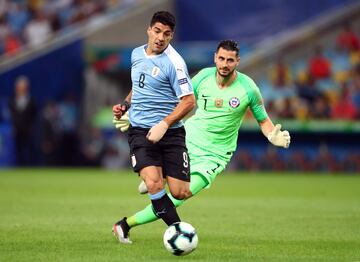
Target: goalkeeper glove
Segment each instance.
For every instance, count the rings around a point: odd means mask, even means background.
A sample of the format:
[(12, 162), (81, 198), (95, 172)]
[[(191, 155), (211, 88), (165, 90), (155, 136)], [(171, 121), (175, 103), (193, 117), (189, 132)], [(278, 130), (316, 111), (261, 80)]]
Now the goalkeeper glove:
[(169, 126), (166, 122), (162, 120), (163, 121), (161, 121), (150, 129), (146, 137), (147, 137), (148, 140), (153, 143), (157, 143), (164, 135), (169, 127)]
[(119, 120), (116, 116), (114, 116), (113, 121), (114, 124), (116, 129), (120, 130), (122, 132), (126, 132), (128, 129), (130, 124), (129, 119), (129, 115), (127, 111), (124, 115), (123, 114)]
[(290, 143), (290, 135), (288, 131), (287, 130), (281, 131), (281, 126), (280, 124), (276, 124), (274, 128), (268, 135), (267, 137), (268, 139), (273, 145), (281, 147), (288, 148)]

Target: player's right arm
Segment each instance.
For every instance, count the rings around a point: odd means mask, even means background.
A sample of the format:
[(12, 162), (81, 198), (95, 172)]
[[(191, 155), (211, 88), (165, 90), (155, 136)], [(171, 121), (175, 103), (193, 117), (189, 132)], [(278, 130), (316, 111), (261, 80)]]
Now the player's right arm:
[[(132, 88), (129, 93), (126, 97), (122, 103), (118, 104), (113, 106), (113, 110), (114, 120), (120, 120), (121, 117), (127, 112), (131, 105), (132, 92)], [(131, 64), (132, 66), (134, 62), (135, 52), (136, 48), (132, 51), (131, 56)]]
[(153, 143), (157, 143), (164, 135), (170, 126), (171, 126), (179, 121), (192, 110), (195, 106), (195, 99), (192, 85), (185, 62), (183, 60), (180, 56), (174, 56), (171, 66), (169, 68), (168, 74), (170, 85), (173, 90), (175, 94), (179, 99), (179, 102), (173, 110), (173, 111), (157, 124), (152, 127), (149, 131), (147, 135), (148, 140)]
[(113, 112), (114, 118), (119, 119), (127, 112), (131, 105), (132, 90), (131, 89), (129, 93), (126, 97), (124, 101), (120, 104), (114, 105), (113, 108)]

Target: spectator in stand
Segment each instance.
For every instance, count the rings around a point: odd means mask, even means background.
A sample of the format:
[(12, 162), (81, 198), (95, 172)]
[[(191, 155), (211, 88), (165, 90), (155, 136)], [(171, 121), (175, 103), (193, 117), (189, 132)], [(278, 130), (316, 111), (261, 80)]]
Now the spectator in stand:
[(71, 23), (75, 23), (83, 21), (96, 14), (102, 12), (104, 7), (101, 5), (100, 1), (96, 1), (78, 0), (74, 0), (74, 6), (75, 10), (71, 18), (70, 24)]
[(35, 47), (47, 41), (53, 32), (61, 31), (66, 32), (74, 23), (83, 22), (96, 15), (108, 11), (113, 10), (118, 7), (132, 2), (132, 0), (125, 1), (87, 0), (42, 0), (18, 1), (0, 0), (0, 55), (4, 52), (5, 46), (5, 40), (10, 31), (13, 33), (6, 44), (8, 52), (13, 53), (19, 49), (17, 45), (29, 44), (30, 47)]
[(355, 105), (353, 103), (351, 99), (350, 92), (349, 84), (345, 83), (344, 83), (337, 101), (332, 109), (331, 116), (334, 119), (338, 119), (355, 120), (357, 116), (357, 109)]
[(273, 87), (278, 88), (286, 88), (290, 86), (291, 86), (291, 76), (290, 71), (288, 67), (283, 61), (280, 57), (277, 62), (272, 68), (270, 72), (270, 77)]
[(359, 174), (360, 172), (360, 153), (358, 152), (349, 152), (345, 157), (343, 161), (342, 162), (342, 170), (346, 171), (347, 172), (351, 172)]
[(315, 170), (323, 172), (335, 172), (339, 170), (339, 163), (331, 152), (326, 144), (322, 144), (319, 148), (319, 152), (316, 156), (314, 163)]
[(34, 10), (34, 16), (28, 24), (26, 25), (24, 33), (25, 39), (28, 44), (32, 47), (37, 47), (47, 41), (50, 37), (52, 33), (52, 31), (50, 23), (46, 18), (45, 14), (40, 10), (36, 10), (35, 12)]
[(86, 135), (84, 135), (85, 139), (83, 139), (83, 143), (80, 150), (81, 160), (81, 165), (86, 166), (96, 167), (100, 167), (104, 153), (105, 149), (105, 138), (104, 138), (101, 130), (97, 128), (93, 127), (92, 127), (89, 133), (88, 131)]
[(311, 103), (318, 97), (320, 93), (316, 87), (315, 82), (311, 75), (304, 72), (300, 74), (295, 82), (295, 86), (298, 97), (305, 100), (306, 102)]
[(303, 99), (295, 98), (293, 108), (294, 106), (294, 111), (295, 119), (302, 121), (306, 121), (310, 119), (311, 115), (310, 114), (310, 103)]
[(274, 109), (276, 113), (277, 117), (284, 119), (290, 119), (295, 117), (294, 102), (291, 97), (286, 97), (284, 98), (278, 99), (274, 101)]
[(8, 18), (8, 22), (10, 26), (12, 31), (19, 40), (24, 40), (20, 37), (22, 36), (22, 32), (26, 25), (29, 21), (30, 17), (30, 13), (27, 7), (26, 2), (27, 1), (11, 1), (7, 10)]
[(79, 155), (79, 138), (78, 134), (79, 114), (79, 105), (76, 101), (75, 95), (72, 92), (68, 93), (63, 101), (59, 103), (60, 121), (59, 120), (61, 131), (61, 140), (60, 153), (62, 157), (62, 165), (69, 166), (73, 166), (77, 163)]
[(342, 30), (338, 36), (336, 41), (337, 47), (339, 50), (349, 52), (356, 52), (360, 51), (360, 42), (358, 37), (356, 33), (353, 31), (349, 22), (348, 22), (343, 25), (343, 29)]
[(103, 168), (108, 169), (121, 169), (127, 167), (127, 168), (130, 166), (129, 155), (130, 154), (127, 140), (127, 136), (120, 132), (117, 132), (114, 136), (113, 135), (109, 141), (108, 140), (106, 151), (103, 158), (101, 162)]
[(5, 54), (9, 55), (13, 55), (17, 53), (20, 49), (21, 43), (17, 37), (16, 36), (16, 35), (11, 32), (6, 38), (4, 42), (3, 50)]
[(247, 171), (252, 170), (256, 170), (258, 169), (257, 164), (258, 162), (254, 160), (254, 159), (251, 154), (248, 150), (238, 150), (233, 157), (233, 159), (230, 163), (228, 170), (233, 170), (231, 171), (238, 170), (245, 170)]
[(310, 159), (305, 153), (303, 150), (298, 150), (290, 154), (288, 161), (286, 161), (286, 168), (287, 170), (296, 171), (296, 172), (301, 171), (306, 172), (313, 171), (313, 164)]
[(34, 131), (36, 116), (36, 106), (34, 101), (31, 97), (29, 93), (29, 82), (27, 78), (23, 76), (21, 76), (16, 79), (15, 88), (15, 96), (10, 100), (9, 105), (15, 141), (16, 149), (16, 164), (19, 166), (29, 166), (34, 164)]
[(326, 96), (324, 95), (319, 95), (314, 101), (312, 105), (311, 116), (312, 118), (317, 119), (329, 119), (331, 110), (329, 102)]
[(42, 112), (41, 117), (41, 150), (43, 155), (42, 164), (49, 166), (54, 166), (58, 165), (58, 152), (60, 139), (59, 116), (59, 110), (57, 106), (54, 101), (48, 101), (45, 106)]
[(310, 59), (309, 64), (309, 71), (310, 77), (316, 81), (317, 80), (329, 78), (331, 75), (331, 62), (323, 55), (323, 51), (322, 47), (318, 46), (315, 49), (314, 56)]
[(280, 156), (279, 155), (277, 150), (273, 148), (269, 147), (268, 147), (266, 151), (260, 158), (259, 165), (259, 166), (261, 170), (272, 171), (281, 171), (285, 169), (284, 161), (282, 161)]

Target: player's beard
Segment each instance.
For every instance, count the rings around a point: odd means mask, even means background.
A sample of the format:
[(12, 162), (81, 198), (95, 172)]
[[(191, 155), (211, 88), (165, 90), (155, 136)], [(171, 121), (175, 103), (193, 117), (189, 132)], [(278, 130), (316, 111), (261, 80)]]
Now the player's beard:
[(231, 76), (235, 70), (234, 68), (233, 70), (228, 72), (229, 73), (223, 74), (221, 73), (220, 69), (217, 69), (217, 72), (221, 77), (225, 78)]

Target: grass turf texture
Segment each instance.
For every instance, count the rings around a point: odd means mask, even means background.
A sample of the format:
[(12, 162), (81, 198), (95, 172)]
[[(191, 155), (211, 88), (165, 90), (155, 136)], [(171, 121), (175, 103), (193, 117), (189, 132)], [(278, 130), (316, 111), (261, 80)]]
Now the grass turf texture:
[(139, 179), (131, 172), (108, 172), (100, 170), (78, 170), (16, 169), (18, 170), (0, 170), (0, 261), (181, 261), (360, 261), (360, 176), (280, 174), (235, 175), (230, 173), (220, 176), (209, 190), (205, 190), (178, 209), (183, 220), (192, 224), (197, 230), (199, 238), (199, 248), (186, 257), (176, 257), (166, 251), (162, 243), (162, 236), (166, 228), (162, 220), (132, 229), (133, 245), (120, 245), (111, 233), (112, 224), (123, 216), (133, 214), (149, 202), (147, 196), (141, 196), (136, 192)]

